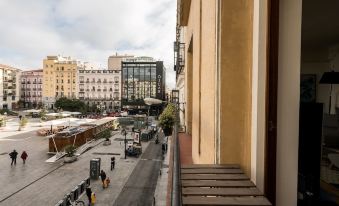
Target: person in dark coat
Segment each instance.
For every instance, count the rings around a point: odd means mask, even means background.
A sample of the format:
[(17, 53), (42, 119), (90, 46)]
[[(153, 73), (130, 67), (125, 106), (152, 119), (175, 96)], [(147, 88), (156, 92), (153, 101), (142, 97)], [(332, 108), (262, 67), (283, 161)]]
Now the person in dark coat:
[(115, 165), (115, 157), (111, 157), (111, 171), (114, 169)]
[(100, 175), (102, 181), (103, 187), (104, 189), (105, 187), (106, 174), (102, 169)]
[(91, 197), (92, 195), (92, 191), (90, 187), (87, 187), (86, 190), (86, 195), (88, 198), (89, 204), (87, 205), (91, 206), (91, 201), (92, 203)]
[(25, 152), (27, 151), (23, 151), (21, 155), (22, 161), (23, 159), (23, 164), (25, 164), (26, 158), (27, 160), (28, 154)]
[(11, 165), (13, 165), (13, 162), (16, 166), (16, 160), (18, 153), (17, 154), (16, 150), (13, 150), (9, 155), (12, 160)]

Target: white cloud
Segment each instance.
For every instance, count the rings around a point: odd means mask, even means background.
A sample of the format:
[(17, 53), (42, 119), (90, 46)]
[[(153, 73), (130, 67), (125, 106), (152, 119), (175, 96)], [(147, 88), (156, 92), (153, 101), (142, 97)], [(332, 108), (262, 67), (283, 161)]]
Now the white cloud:
[(88, 61), (99, 64), (103, 67), (107, 67), (107, 58), (116, 52), (124, 54), (146, 55), (162, 60), (167, 68), (167, 75), (169, 86), (174, 88), (175, 76), (173, 69), (173, 43), (175, 39), (176, 1), (172, 0), (78, 0), (61, 0), (57, 1), (47, 0), (29, 0), (23, 1), (13, 0), (0, 1), (0, 28), (2, 28), (0, 42), (0, 63), (13, 65), (22, 68), (41, 68), (43, 58), (48, 55), (59, 54), (76, 57), (81, 60)]

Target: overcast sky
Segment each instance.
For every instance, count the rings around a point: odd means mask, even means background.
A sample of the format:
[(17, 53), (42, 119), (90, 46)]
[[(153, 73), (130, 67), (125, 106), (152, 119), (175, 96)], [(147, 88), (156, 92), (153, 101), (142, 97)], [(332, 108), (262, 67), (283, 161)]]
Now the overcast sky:
[(58, 55), (71, 56), (83, 61), (87, 61), (107, 69), (107, 57), (116, 53), (122, 54), (130, 54), (146, 56), (150, 56), (163, 61), (167, 71), (167, 83), (172, 88), (175, 84), (175, 74), (173, 70), (173, 42), (175, 38), (176, 0), (51, 0), (0, 0), (0, 64), (6, 64), (22, 69), (31, 69), (42, 68), (42, 60), (48, 55)]

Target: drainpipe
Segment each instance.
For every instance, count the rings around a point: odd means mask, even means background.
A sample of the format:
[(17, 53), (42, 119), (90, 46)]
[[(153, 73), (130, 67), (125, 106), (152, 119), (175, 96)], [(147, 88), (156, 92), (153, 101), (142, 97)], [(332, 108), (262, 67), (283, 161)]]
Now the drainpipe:
[(221, 0), (217, 0), (216, 11), (216, 46), (215, 44), (216, 50), (216, 58), (215, 62), (216, 62), (215, 83), (215, 89), (216, 93), (215, 102), (215, 112), (214, 110), (215, 118), (215, 164), (220, 164), (220, 113), (221, 115), (220, 108), (220, 86), (221, 88), (220, 81), (220, 74), (221, 76), (220, 67), (220, 53), (221, 46), (220, 48), (221, 41), (220, 43), (221, 28), (220, 30), (221, 24), (220, 26), (221, 20), (221, 11), (220, 13), (221, 5)]

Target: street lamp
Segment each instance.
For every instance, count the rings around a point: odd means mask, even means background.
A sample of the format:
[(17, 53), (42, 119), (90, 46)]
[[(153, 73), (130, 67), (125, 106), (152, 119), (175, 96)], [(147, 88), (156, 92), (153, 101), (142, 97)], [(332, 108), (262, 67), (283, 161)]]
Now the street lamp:
[(127, 147), (126, 149), (127, 139), (126, 138), (127, 132), (125, 128), (123, 128), (121, 132), (121, 134), (125, 136), (125, 141), (124, 139), (125, 147), (124, 152), (125, 158), (126, 160), (126, 151)]

